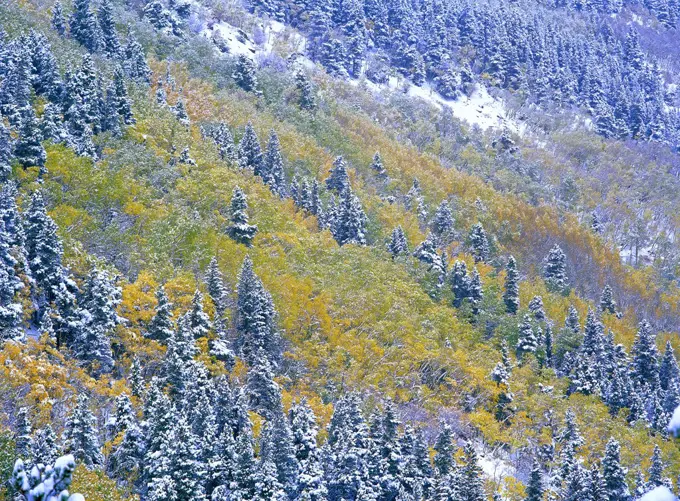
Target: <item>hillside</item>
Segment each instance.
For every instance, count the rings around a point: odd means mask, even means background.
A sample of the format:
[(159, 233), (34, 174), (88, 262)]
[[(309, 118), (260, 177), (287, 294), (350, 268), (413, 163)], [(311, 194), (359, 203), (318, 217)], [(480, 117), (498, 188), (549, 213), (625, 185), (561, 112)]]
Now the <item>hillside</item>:
[[(677, 159), (676, 54), (661, 42), (674, 33), (678, 6), (670, 3), (606, 5), (383, 3), (266, 3), (248, 6), (223, 2), (74, 0), (72, 4), (9, 0), (0, 5), (0, 290), (0, 473), (8, 481), (18, 456), (28, 465), (51, 464), (64, 453), (75, 456), (72, 490), (91, 500), (304, 500), (633, 500), (661, 484), (673, 488), (680, 472), (680, 450), (666, 427), (680, 400), (677, 325), (679, 302), (676, 247)], [(608, 132), (602, 125), (625, 102), (646, 102), (644, 118), (633, 131), (631, 110)], [(594, 90), (564, 93), (590, 71), (603, 86), (594, 110), (588, 108)], [(564, 81), (534, 88), (547, 74), (562, 74)], [(13, 500), (18, 486), (10, 480), (0, 495)], [(659, 84), (640, 91), (632, 82), (646, 78)], [(571, 22), (556, 27), (567, 11)]]

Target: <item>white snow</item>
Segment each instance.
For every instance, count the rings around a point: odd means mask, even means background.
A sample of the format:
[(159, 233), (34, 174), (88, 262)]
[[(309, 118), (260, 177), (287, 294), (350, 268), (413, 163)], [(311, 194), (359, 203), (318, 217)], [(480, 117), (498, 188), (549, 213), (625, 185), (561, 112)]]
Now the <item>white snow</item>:
[(207, 27), (202, 31), (202, 35), (211, 38), (217, 33), (225, 42), (229, 49), (229, 53), (235, 55), (245, 55), (251, 58), (254, 58), (257, 50), (253, 42), (249, 39), (245, 39), (239, 34), (239, 30), (227, 22), (221, 22), (217, 23), (214, 23), (211, 28)]
[(496, 482), (502, 481), (505, 477), (514, 476), (514, 468), (507, 462), (501, 459), (492, 457), (488, 457), (485, 455), (479, 454), (478, 459), (478, 463), (486, 476)]
[(668, 431), (672, 433), (677, 436), (680, 432), (680, 405), (675, 410), (668, 425)]
[(641, 497), (638, 501), (677, 501), (677, 499), (671, 492), (668, 488), (664, 486), (660, 486), (647, 493)]
[(506, 129), (523, 136), (527, 129), (527, 124), (510, 117), (503, 101), (490, 95), (485, 85), (476, 84), (471, 96), (462, 95), (454, 100), (444, 98), (433, 89), (428, 82), (419, 87), (401, 78), (392, 76), (386, 84), (376, 84), (365, 79), (348, 81), (351, 85), (364, 87), (377, 94), (390, 91), (401, 92), (406, 87), (408, 96), (421, 99), (440, 109), (445, 106), (451, 109), (452, 113), (455, 117), (472, 125), (476, 125), (484, 130), (491, 128)]

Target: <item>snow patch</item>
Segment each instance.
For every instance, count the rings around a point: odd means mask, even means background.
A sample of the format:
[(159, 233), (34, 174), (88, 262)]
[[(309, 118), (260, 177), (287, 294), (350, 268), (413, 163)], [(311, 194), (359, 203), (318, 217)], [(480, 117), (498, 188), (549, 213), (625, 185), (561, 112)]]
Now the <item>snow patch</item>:
[(508, 463), (502, 459), (483, 456), (480, 454), (478, 457), (478, 463), (486, 476), (496, 482), (500, 482), (505, 478), (514, 476), (514, 468)]
[(642, 496), (638, 501), (677, 501), (677, 499), (666, 486), (659, 486)]
[(672, 433), (677, 436), (680, 432), (680, 405), (675, 410), (668, 425), (668, 431)]

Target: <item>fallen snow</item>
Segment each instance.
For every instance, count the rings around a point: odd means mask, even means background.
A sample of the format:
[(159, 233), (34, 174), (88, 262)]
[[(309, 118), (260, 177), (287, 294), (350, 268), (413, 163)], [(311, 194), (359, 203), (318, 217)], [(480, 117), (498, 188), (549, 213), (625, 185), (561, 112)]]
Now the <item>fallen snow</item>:
[(668, 425), (668, 431), (672, 433), (677, 436), (680, 432), (680, 405), (675, 410)]
[(483, 456), (480, 454), (478, 458), (478, 464), (482, 469), (484, 474), (495, 482), (501, 482), (505, 477), (514, 476), (514, 468), (504, 460), (497, 458)]
[(668, 488), (664, 486), (660, 486), (647, 493), (641, 497), (638, 501), (677, 501), (677, 499), (671, 492)]

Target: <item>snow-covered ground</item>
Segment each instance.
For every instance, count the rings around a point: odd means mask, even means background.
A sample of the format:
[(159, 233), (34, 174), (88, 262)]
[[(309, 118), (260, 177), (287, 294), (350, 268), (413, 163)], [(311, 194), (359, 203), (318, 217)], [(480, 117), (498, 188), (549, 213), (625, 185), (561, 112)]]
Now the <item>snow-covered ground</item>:
[[(365, 79), (348, 81), (353, 85), (361, 85), (376, 94), (387, 92), (402, 92), (406, 84), (408, 88), (407, 96), (423, 100), (440, 109), (445, 106), (450, 108), (455, 117), (472, 125), (476, 125), (483, 129), (493, 128), (506, 129), (521, 135), (526, 132), (527, 124), (511, 117), (503, 101), (490, 95), (485, 85), (477, 84), (471, 96), (462, 95), (456, 100), (446, 99), (439, 94), (427, 83), (420, 87), (407, 83), (403, 78), (391, 77), (386, 84), (376, 84)], [(228, 23), (224, 22), (205, 22), (200, 34), (211, 39), (220, 39), (231, 55), (244, 55), (255, 60), (270, 55), (275, 49), (277, 42), (282, 41), (289, 45), (294, 53), (303, 54), (307, 40), (303, 35), (279, 22), (271, 21), (261, 24), (261, 31), (259, 35), (246, 33)], [(308, 68), (320, 68), (308, 59), (300, 55), (296, 61)]]
[(484, 473), (487, 477), (495, 482), (502, 482), (507, 477), (514, 477), (515, 471), (512, 466), (502, 459), (491, 457), (482, 453), (479, 453), (478, 462)]

